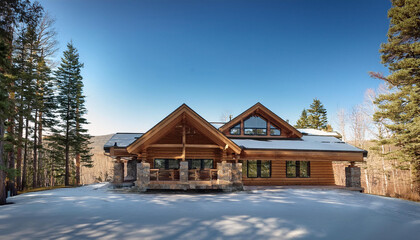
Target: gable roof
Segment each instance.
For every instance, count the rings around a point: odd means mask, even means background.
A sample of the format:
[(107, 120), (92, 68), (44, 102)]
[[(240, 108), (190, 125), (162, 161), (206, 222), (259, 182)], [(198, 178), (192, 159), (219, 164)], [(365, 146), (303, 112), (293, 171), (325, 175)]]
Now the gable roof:
[(302, 137), (302, 133), (281, 118), (266, 107), (259, 102), (257, 102), (257, 103), (243, 112), (221, 127), (218, 129), (222, 132), (232, 127), (236, 124), (242, 119), (246, 117), (254, 112), (258, 110), (267, 115), (271, 117), (275, 122), (273, 122), (275, 126), (276, 125), (282, 126), (300, 138)]
[(185, 116), (189, 117), (195, 125), (199, 127), (199, 129), (207, 133), (206, 137), (207, 136), (211, 139), (221, 144), (227, 145), (234, 153), (240, 154), (241, 148), (223, 134), (207, 121), (188, 106), (184, 103), (179, 107), (158, 123), (148, 131), (139, 138), (126, 147), (129, 153), (133, 153), (134, 151), (148, 142), (152, 142), (161, 137), (169, 131), (173, 127), (180, 121), (177, 121), (181, 119)]

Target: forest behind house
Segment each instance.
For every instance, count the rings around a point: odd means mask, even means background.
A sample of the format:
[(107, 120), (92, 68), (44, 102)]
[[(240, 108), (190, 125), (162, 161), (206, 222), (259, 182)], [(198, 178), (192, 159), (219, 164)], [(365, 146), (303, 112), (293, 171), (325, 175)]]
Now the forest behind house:
[[(79, 59), (79, 54), (73, 42), (69, 41), (66, 50), (59, 55), (53, 19), (39, 3), (26, 0), (8, 0), (0, 2), (0, 81), (0, 204), (6, 204), (6, 198), (27, 190), (57, 186), (74, 186), (102, 181), (109, 181), (112, 177), (113, 160), (103, 154), (103, 145), (112, 135), (92, 137), (88, 134), (82, 69), (84, 65)], [(340, 109), (329, 122), (327, 118), (327, 110), (316, 97), (310, 107), (302, 111), (301, 117), (295, 125), (299, 128), (313, 128), (326, 131), (333, 131), (332, 125), (336, 126), (335, 130), (341, 134), (343, 140), (370, 152), (365, 163), (358, 164), (362, 169), (362, 184), (366, 193), (416, 200), (420, 201), (420, 14), (420, 2), (416, 0), (392, 0), (392, 7), (388, 12), (390, 23), (387, 42), (382, 44), (379, 50), (382, 62), (390, 70), (388, 75), (375, 72), (370, 73), (371, 77), (384, 81), (377, 89), (366, 89), (365, 99), (360, 99), (360, 104), (350, 109)], [(343, 185), (345, 180), (343, 163), (334, 163), (336, 184)], [(58, 53), (61, 60), (56, 61)]]

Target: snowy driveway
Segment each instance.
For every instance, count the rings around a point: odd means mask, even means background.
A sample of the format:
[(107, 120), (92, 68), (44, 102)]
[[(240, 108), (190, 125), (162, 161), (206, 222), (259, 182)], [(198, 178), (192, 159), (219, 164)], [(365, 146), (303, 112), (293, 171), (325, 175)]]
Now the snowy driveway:
[(24, 194), (8, 199), (16, 203), (0, 207), (0, 239), (7, 239), (179, 239), (405, 239), (420, 239), (420, 203), (381, 197), (340, 190), (298, 189), (255, 190), (251, 192), (203, 194), (127, 194), (108, 191), (103, 183), (78, 188), (60, 189)]

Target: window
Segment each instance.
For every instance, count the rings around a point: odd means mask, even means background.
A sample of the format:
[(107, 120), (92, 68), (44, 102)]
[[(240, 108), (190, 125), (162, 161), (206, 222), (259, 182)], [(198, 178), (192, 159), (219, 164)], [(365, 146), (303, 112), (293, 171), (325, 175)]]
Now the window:
[(308, 161), (286, 161), (286, 177), (291, 178), (297, 178), (295, 177), (304, 178), (309, 178), (310, 176), (310, 162)]
[(281, 134), (280, 129), (279, 129), (274, 126), (270, 124), (270, 135), (273, 136), (280, 136)]
[(241, 125), (240, 123), (236, 125), (230, 129), (230, 134), (233, 135), (240, 135), (241, 133)]
[(257, 170), (257, 160), (248, 160), (247, 163), (247, 177), (250, 178), (256, 178), (258, 177)]
[(247, 177), (250, 178), (270, 178), (271, 176), (271, 161), (253, 160), (248, 160), (247, 163)]
[(154, 159), (154, 168), (157, 169), (167, 169), (165, 170), (172, 169), (179, 169), (179, 160), (173, 159)]
[(250, 117), (244, 121), (244, 134), (247, 135), (267, 135), (267, 122), (263, 119), (257, 116), (252, 116)]
[(189, 170), (190, 169), (212, 169), (213, 167), (213, 159), (187, 159), (188, 163)]

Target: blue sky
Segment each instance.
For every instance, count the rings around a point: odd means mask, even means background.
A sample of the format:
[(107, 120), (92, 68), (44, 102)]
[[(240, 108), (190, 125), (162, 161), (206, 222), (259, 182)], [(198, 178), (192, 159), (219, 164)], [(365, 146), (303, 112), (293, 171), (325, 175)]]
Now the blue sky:
[(90, 134), (97, 135), (119, 132), (143, 132), (147, 130), (184, 102), (209, 121), (219, 121), (224, 113), (239, 114), (258, 101), (294, 125), (303, 108), (307, 108), (315, 97), (320, 99), (327, 109), (329, 120), (333, 125), (336, 111), (340, 108), (348, 109), (363, 101), (363, 94), (367, 88), (376, 88), (380, 82), (367, 76), (369, 71), (388, 72), (380, 63), (379, 46), (385, 41), (389, 23), (387, 12), (391, 5), (389, 0), (360, 0), (336, 1), (318, 0), (238, 1), (194, 0), (186, 1), (160, 0), (146, 1), (44, 0), (40, 3), (56, 20), (60, 50), (56, 55), (59, 59), (68, 41), (72, 40), (79, 51), (81, 60), (85, 65), (82, 73), (85, 83)]

